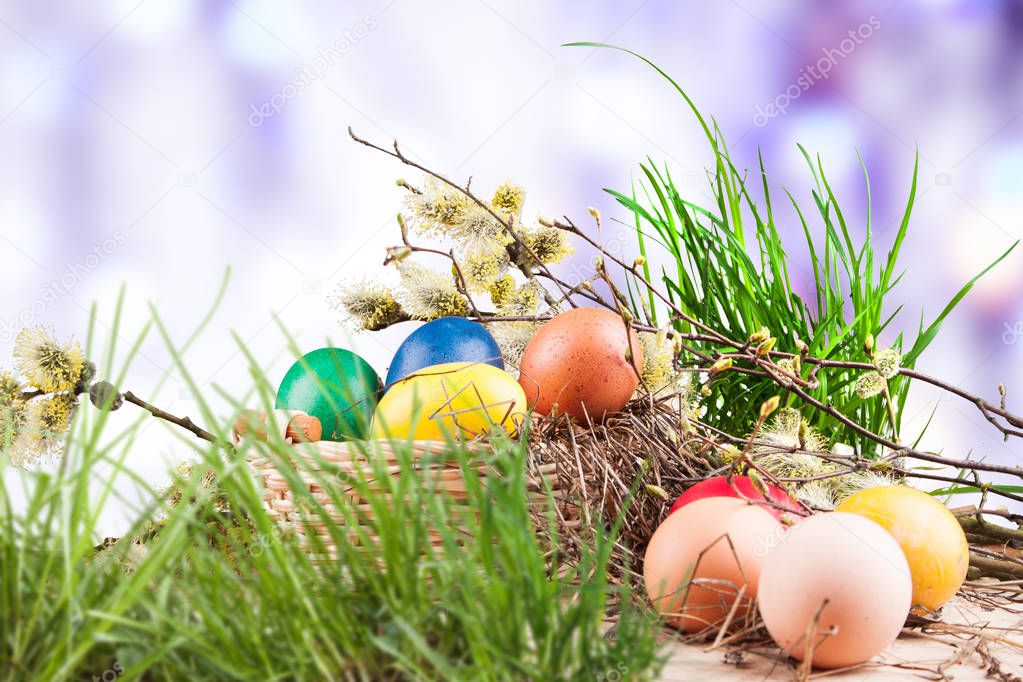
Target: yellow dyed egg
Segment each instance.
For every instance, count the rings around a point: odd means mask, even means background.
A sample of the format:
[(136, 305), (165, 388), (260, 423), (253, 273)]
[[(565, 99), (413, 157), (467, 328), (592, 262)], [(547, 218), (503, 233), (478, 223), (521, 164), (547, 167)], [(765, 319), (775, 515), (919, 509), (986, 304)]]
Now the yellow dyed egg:
[(951, 512), (939, 501), (927, 493), (902, 485), (893, 485), (867, 489), (850, 496), (837, 507), (837, 511), (852, 513), (871, 519), (889, 532), (900, 546), (906, 556), (911, 573), (913, 590), (912, 603), (934, 611), (948, 601), (964, 582), (969, 564), (969, 552), (967, 540), (961, 527)]
[(514, 435), (526, 411), (526, 398), (517, 380), (505, 371), (483, 362), (457, 362), (436, 365), (422, 369), (393, 385), (379, 402), (373, 420), (370, 437), (421, 440), (472, 439), (498, 426)]

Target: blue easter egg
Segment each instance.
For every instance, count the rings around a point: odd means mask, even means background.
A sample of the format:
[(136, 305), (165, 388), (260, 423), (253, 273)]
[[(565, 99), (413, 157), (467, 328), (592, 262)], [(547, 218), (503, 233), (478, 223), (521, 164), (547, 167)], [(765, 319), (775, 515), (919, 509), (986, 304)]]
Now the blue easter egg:
[(410, 335), (401, 345), (396, 352), (386, 377), (386, 385), (390, 386), (422, 369), (440, 364), (456, 362), (482, 362), (503, 370), (504, 366), (500, 349), (493, 337), (482, 324), (459, 317), (445, 317), (426, 323)]

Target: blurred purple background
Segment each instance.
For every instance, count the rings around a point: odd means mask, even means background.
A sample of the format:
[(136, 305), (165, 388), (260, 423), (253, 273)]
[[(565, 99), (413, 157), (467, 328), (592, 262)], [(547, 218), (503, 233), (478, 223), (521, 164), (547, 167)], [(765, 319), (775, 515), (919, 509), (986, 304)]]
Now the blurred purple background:
[[(901, 329), (935, 315), (959, 286), (1021, 236), (1023, 137), (1023, 8), (1000, 0), (887, 0), (883, 2), (622, 2), (568, 3), (465, 0), (442, 4), (392, 0), (330, 4), (178, 0), (114, 1), (86, 8), (42, 0), (0, 6), (0, 253), (3, 257), (0, 351), (7, 358), (17, 325), (43, 323), (84, 340), (90, 303), (100, 304), (98, 332), (109, 324), (119, 285), (129, 284), (121, 354), (155, 304), (180, 344), (201, 319), (228, 264), (234, 270), (223, 309), (188, 354), (188, 365), (216, 407), (226, 410), (213, 385), (235, 394), (252, 383), (230, 330), (278, 377), (289, 363), (280, 324), (310, 350), (331, 339), (355, 346), (382, 372), (408, 327), (348, 340), (325, 299), (338, 282), (378, 272), (383, 248), (397, 239), (393, 219), (402, 195), (392, 182), (409, 171), (349, 141), (346, 126), (381, 143), (397, 136), (415, 158), (486, 189), (511, 177), (528, 188), (526, 215), (566, 213), (582, 221), (587, 206), (599, 206), (607, 219), (625, 217), (601, 188), (627, 188), (645, 156), (671, 163), (696, 200), (704, 196), (707, 148), (681, 99), (647, 67), (621, 53), (559, 46), (573, 40), (609, 41), (640, 51), (670, 72), (719, 123), (738, 161), (753, 166), (760, 147), (776, 188), (787, 187), (809, 208), (811, 180), (795, 144), (820, 154), (853, 225), (862, 234), (865, 203), (857, 149), (872, 176), (877, 247), (886, 252), (906, 197), (916, 148), (920, 155), (919, 194), (903, 262), (907, 272), (892, 301), (905, 304)], [(1023, 408), (1021, 253), (1015, 253), (971, 293), (918, 366), (993, 398), (1000, 380), (1009, 387), (1009, 407)], [(907, 411), (907, 431), (919, 428), (938, 404), (938, 415), (923, 444), (932, 449), (1018, 464), (1018, 444), (1004, 444), (971, 406), (918, 389)], [(143, 347), (128, 386), (174, 412), (196, 414), (196, 404), (155, 334)], [(152, 481), (189, 451), (160, 428), (146, 428), (127, 461)], [(806, 282), (806, 253), (793, 216), (782, 212), (784, 234), (792, 236), (793, 276)]]

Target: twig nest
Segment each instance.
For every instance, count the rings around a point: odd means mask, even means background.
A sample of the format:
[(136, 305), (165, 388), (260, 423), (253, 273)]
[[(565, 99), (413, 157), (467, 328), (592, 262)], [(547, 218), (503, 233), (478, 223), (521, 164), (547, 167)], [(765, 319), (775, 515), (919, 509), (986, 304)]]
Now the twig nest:
[(525, 348), (520, 365), (520, 381), (529, 403), (537, 413), (548, 415), (555, 411), (569, 415), (577, 420), (601, 422), (609, 415), (621, 411), (638, 386), (643, 366), (643, 352), (638, 336), (618, 314), (603, 308), (577, 308), (562, 313), (542, 326)]

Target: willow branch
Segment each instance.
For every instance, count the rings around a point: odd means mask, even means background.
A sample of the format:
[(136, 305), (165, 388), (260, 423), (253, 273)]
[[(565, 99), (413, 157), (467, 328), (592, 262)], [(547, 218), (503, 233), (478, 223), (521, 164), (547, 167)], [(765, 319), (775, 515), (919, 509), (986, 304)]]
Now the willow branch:
[[(797, 357), (793, 354), (770, 350), (762, 353), (751, 347), (750, 340), (737, 341), (691, 316), (655, 286), (637, 266), (604, 249), (600, 241), (585, 233), (566, 217), (563, 221), (543, 222), (573, 234), (598, 251), (603, 259), (613, 263), (667, 307), (676, 321), (683, 321), (700, 333), (684, 335), (675, 330), (668, 330), (669, 335), (680, 340), (680, 351), (690, 354), (697, 361), (690, 370), (705, 371), (722, 358), (739, 361), (726, 371), (754, 377), (770, 379), (781, 388), (788, 390), (808, 405), (831, 417), (855, 433), (890, 451), (886, 458), (905, 457), (958, 469), (1004, 474), (1023, 478), (1023, 467), (992, 464), (971, 459), (954, 459), (903, 446), (899, 442), (862, 426), (829, 403), (811, 395), (820, 385), (815, 375), (824, 367), (869, 371), (875, 369), (874, 364), (811, 357), (805, 352), (799, 355), (801, 362), (811, 367), (808, 377), (784, 370), (776, 364), (776, 360)], [(540, 261), (514, 228), (513, 218), (506, 220), (472, 192), (469, 185), (462, 187), (444, 176), (406, 157), (395, 140), (392, 151), (358, 137), (349, 127), (349, 135), (358, 143), (388, 155), (460, 192), (499, 221), (513, 240), (516, 248), (529, 255), (537, 271), (516, 261), (528, 278), (541, 276), (557, 287), (563, 300), (574, 306), (573, 296), (578, 295), (612, 310), (618, 310), (617, 301), (609, 302), (588, 287), (570, 287), (555, 275)], [(997, 405), (941, 380), (910, 369), (900, 368), (899, 375), (936, 386), (974, 404), (987, 420), (1006, 436), (1023, 437), (1023, 418), (1008, 411), (1003, 400)], [(908, 475), (971, 485), (978, 484), (958, 477), (907, 472)], [(477, 311), (474, 316), (482, 322), (496, 322), (506, 318)], [(990, 486), (984, 486), (985, 490), (1013, 499), (1023, 499)], [(650, 327), (631, 320), (631, 324), (638, 329), (653, 331)], [(718, 346), (718, 351), (702, 350), (696, 344)], [(545, 299), (550, 303), (555, 299), (543, 288)], [(720, 352), (731, 348), (735, 352)]]
[(199, 438), (215, 444), (222, 444), (222, 441), (209, 432), (197, 425), (187, 416), (179, 417), (163, 410), (143, 400), (130, 391), (126, 391), (123, 395), (124, 400), (137, 406), (149, 412), (152, 416), (178, 426), (192, 433)]
[[(719, 442), (709, 441), (720, 449), (722, 443), (740, 446), (751, 443), (762, 454), (771, 453), (812, 456), (840, 467), (838, 475), (868, 470), (888, 472), (900, 477), (912, 478), (935, 481), (962, 486), (976, 487), (998, 496), (1018, 502), (1023, 502), (1023, 495), (1003, 490), (994, 486), (960, 476), (921, 471), (899, 466), (893, 463), (906, 454), (904, 450), (897, 450), (888, 453), (878, 460), (870, 460), (859, 457), (808, 449), (797, 446), (785, 446), (777, 443), (740, 437), (730, 434), (699, 420), (689, 420), (701, 429), (714, 435)], [(781, 482), (799, 484), (817, 480), (817, 476), (776, 479)], [(959, 469), (971, 469), (976, 467), (967, 466), (965, 462), (959, 462)], [(954, 460), (942, 460), (946, 464)], [(831, 478), (830, 474), (820, 478)]]
[[(502, 225), (503, 229), (512, 239), (517, 249), (527, 254), (532, 261), (529, 268), (521, 263), (521, 258), (515, 260), (517, 266), (530, 281), (534, 280), (536, 275), (531, 268), (536, 266), (543, 275), (561, 289), (562, 298), (574, 306), (564, 289), (564, 285), (537, 256), (514, 228), (514, 221), (512, 217), (506, 218), (501, 216), (488, 204), (475, 195), (470, 188), (471, 179), (464, 187), (442, 175), (406, 157), (401, 150), (398, 141), (394, 140), (392, 146), (393, 150), (382, 147), (357, 136), (349, 125), (348, 131), (351, 138), (358, 143), (397, 159), (407, 166), (414, 168), (434, 178), (461, 193), (483, 209)], [(556, 301), (547, 290), (541, 287), (548, 305), (556, 307)], [(513, 249), (512, 256), (516, 255)]]
[(988, 523), (976, 517), (958, 517), (959, 522), (965, 533), (980, 535), (1001, 542), (1011, 542), (1023, 544), (1023, 530), (1015, 529)]
[(397, 261), (411, 253), (415, 252), (435, 254), (449, 259), (455, 272), (455, 279), (456, 289), (467, 301), (474, 316), (479, 317), (480, 313), (474, 300), (469, 291), (466, 278), (459, 262), (455, 255), (453, 250), (446, 251), (425, 247), (415, 246), (409, 242), (406, 226), (403, 219), (399, 216), (399, 221), (403, 243), (408, 252), (400, 257), (393, 255), (392, 250), (389, 250), (383, 264), (388, 265), (393, 262)]

